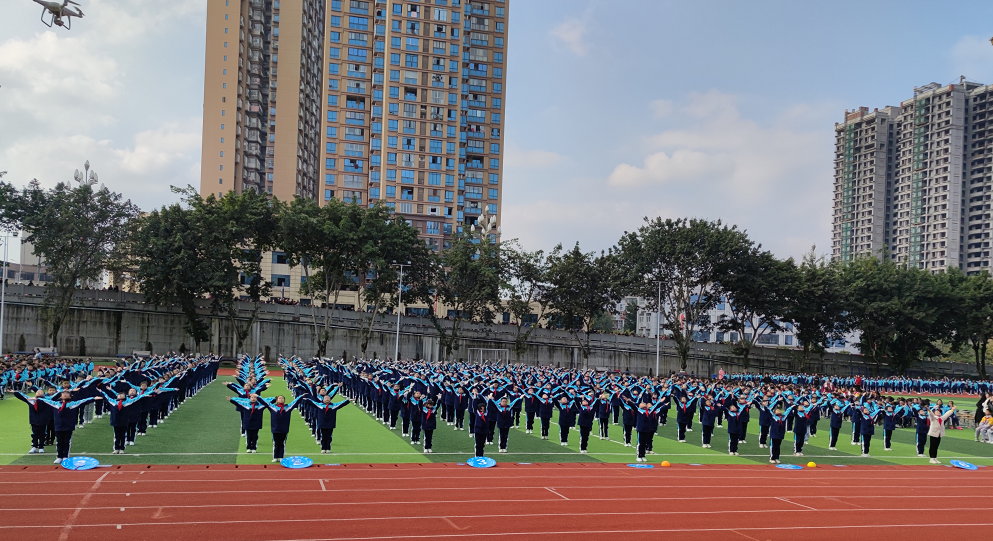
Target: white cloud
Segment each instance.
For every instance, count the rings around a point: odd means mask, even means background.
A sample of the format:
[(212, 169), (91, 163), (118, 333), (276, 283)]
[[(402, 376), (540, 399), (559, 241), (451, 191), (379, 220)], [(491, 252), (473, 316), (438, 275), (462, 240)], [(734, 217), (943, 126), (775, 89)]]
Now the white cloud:
[(957, 75), (964, 75), (967, 79), (988, 84), (993, 78), (993, 49), (989, 37), (971, 36), (965, 36), (956, 43), (951, 52), (953, 66)]
[(610, 184), (616, 186), (639, 186), (652, 183), (665, 183), (675, 181), (687, 181), (711, 178), (722, 178), (730, 176), (734, 170), (734, 161), (726, 156), (706, 154), (702, 152), (681, 149), (673, 152), (671, 157), (664, 152), (655, 153), (646, 157), (642, 168), (626, 164), (619, 164), (607, 179)]
[[(588, 250), (600, 250), (614, 245), (623, 233), (641, 227), (643, 217), (720, 219), (747, 230), (751, 238), (782, 257), (800, 256), (816, 243), (820, 252), (829, 249), (832, 194), (832, 131), (811, 119), (830, 118), (829, 113), (836, 110), (835, 103), (784, 105), (781, 116), (756, 120), (742, 115), (738, 96), (714, 91), (690, 94), (672, 103), (667, 115), (657, 122), (656, 134), (616, 141), (620, 153), (642, 148), (639, 158), (627, 160), (597, 176), (595, 170), (580, 169), (592, 162), (570, 155), (565, 166), (548, 173), (523, 170), (507, 176), (504, 206), (504, 231), (508, 238), (518, 237), (530, 249), (548, 249), (560, 242), (568, 245), (579, 239)], [(655, 112), (657, 101), (647, 107)]]
[(539, 149), (533, 150), (524, 150), (512, 143), (508, 143), (505, 150), (505, 157), (506, 167), (511, 168), (546, 168), (560, 163), (565, 160), (565, 156), (554, 152)]
[(655, 100), (650, 103), (650, 107), (656, 118), (663, 118), (668, 116), (674, 111), (674, 104), (671, 100), (659, 99), (660, 100)]
[(581, 56), (585, 55), (588, 49), (585, 39), (588, 23), (584, 20), (570, 18), (557, 26), (550, 31), (550, 35), (554, 38), (562, 45), (574, 54)]

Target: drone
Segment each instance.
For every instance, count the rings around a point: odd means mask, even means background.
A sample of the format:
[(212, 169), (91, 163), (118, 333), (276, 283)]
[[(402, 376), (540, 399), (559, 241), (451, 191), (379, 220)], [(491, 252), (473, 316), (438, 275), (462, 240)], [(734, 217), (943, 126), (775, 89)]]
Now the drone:
[[(41, 21), (49, 27), (56, 26), (64, 27), (68, 30), (71, 29), (71, 17), (83, 18), (84, 14), (78, 7), (73, 9), (69, 4), (79, 6), (78, 3), (72, 0), (65, 0), (61, 3), (54, 1), (32, 0), (44, 7), (41, 16)], [(46, 21), (46, 15), (51, 15), (50, 19)]]

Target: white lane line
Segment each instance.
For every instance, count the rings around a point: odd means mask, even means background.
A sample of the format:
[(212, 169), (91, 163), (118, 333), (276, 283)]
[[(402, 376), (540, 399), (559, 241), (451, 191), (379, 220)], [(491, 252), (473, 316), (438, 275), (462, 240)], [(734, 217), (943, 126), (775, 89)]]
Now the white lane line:
[(557, 492), (553, 489), (548, 487), (545, 487), (548, 491), (564, 499), (564, 500), (568, 500), (570, 499), (561, 494)]
[(111, 472), (106, 472), (97, 479), (90, 489), (84, 496), (72, 514), (65, 523), (58, 539), (60, 541), (67, 541), (74, 525), (83, 508), (90, 499), (103, 480)]
[(801, 504), (792, 501), (782, 497), (776, 497), (776, 499), (784, 502), (799, 506), (805, 508), (809, 510), (817, 511), (817, 509)]

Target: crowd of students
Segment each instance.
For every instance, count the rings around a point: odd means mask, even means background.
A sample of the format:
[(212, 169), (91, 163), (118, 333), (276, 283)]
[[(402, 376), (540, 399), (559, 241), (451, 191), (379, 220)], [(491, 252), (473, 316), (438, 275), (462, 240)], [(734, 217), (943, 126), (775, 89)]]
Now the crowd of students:
[(92, 362), (67, 362), (53, 361), (18, 367), (5, 379), (14, 395), (28, 405), (28, 421), (31, 426), (31, 447), (28, 454), (45, 453), (45, 447), (56, 445), (56, 464), (69, 456), (74, 431), (106, 416), (114, 431), (113, 454), (124, 454), (127, 445), (135, 446), (136, 436), (144, 436), (149, 427), (154, 428), (166, 419), (174, 409), (216, 377), (219, 363), (216, 357), (163, 356), (129, 362), (121, 361), (114, 367), (98, 367), (95, 371)]
[[(511, 428), (523, 425), (525, 433), (539, 432), (541, 439), (550, 439), (553, 417), (558, 426), (557, 440), (565, 446), (573, 432), (578, 432), (580, 453), (586, 453), (595, 426), (600, 439), (610, 439), (610, 426), (620, 425), (623, 445), (634, 448), (636, 461), (646, 461), (661, 427), (674, 421), (676, 441), (685, 443), (697, 424), (703, 448), (713, 448), (720, 427), (726, 434), (727, 453), (736, 455), (749, 436), (749, 423), (758, 423), (758, 447), (769, 450), (769, 463), (779, 463), (785, 440), (795, 456), (802, 456), (806, 442), (817, 435), (820, 422), (827, 421), (829, 448), (835, 451), (842, 434), (868, 458), (876, 431), (881, 430), (883, 451), (892, 451), (892, 432), (903, 427), (914, 430), (917, 455), (935, 462), (945, 427), (961, 429), (955, 405), (938, 399), (885, 396), (879, 389), (912, 388), (943, 390), (950, 394), (978, 391), (975, 440), (993, 444), (993, 398), (988, 398), (984, 382), (890, 378), (867, 379), (788, 374), (778, 375), (724, 374), (708, 379), (679, 373), (659, 378), (550, 367), (378, 360), (279, 359), (290, 395), (263, 396), (271, 386), (263, 358), (243, 356), (238, 362), (230, 400), (238, 412), (247, 453), (256, 453), (265, 413), (269, 412), (274, 462), (282, 460), (294, 410), (300, 412), (323, 454), (330, 452), (338, 411), (351, 401), (427, 453), (433, 452), (434, 433), (442, 422), (455, 431), (468, 431), (478, 457), (484, 455), (487, 446), (495, 445), (500, 453), (509, 452)], [(217, 377), (217, 357), (164, 356), (96, 369), (87, 361), (39, 362), (6, 368), (2, 384), (28, 405), (32, 434), (31, 453), (40, 453), (55, 442), (59, 461), (68, 457), (73, 430), (107, 414), (114, 429), (113, 453), (121, 453), (149, 428), (161, 423), (183, 400)]]
[[(601, 439), (609, 439), (610, 425), (623, 425), (623, 445), (637, 448), (636, 461), (646, 461), (660, 427), (665, 425), (675, 416), (677, 442), (685, 442), (695, 423), (700, 425), (702, 447), (711, 448), (718, 426), (726, 429), (728, 454), (739, 455), (739, 445), (747, 441), (749, 424), (755, 419), (759, 427), (759, 447), (769, 449), (769, 463), (779, 463), (783, 441), (790, 441), (793, 456), (802, 456), (805, 443), (817, 434), (820, 420), (828, 420), (829, 448), (835, 450), (843, 431), (850, 432), (851, 444), (860, 447), (862, 457), (870, 457), (871, 444), (878, 428), (882, 431), (884, 451), (892, 451), (892, 433), (899, 428), (914, 428), (917, 457), (929, 456), (932, 463), (938, 463), (937, 452), (947, 424), (960, 430), (955, 404), (938, 399), (889, 397), (870, 387), (896, 379), (868, 381), (842, 378), (795, 375), (758, 376), (734, 374), (719, 378), (699, 378), (683, 374), (657, 378), (532, 366), (497, 366), (476, 364), (376, 361), (337, 362), (322, 360), (294, 360), (294, 370), (311, 380), (317, 379), (340, 386), (358, 405), (395, 431), (399, 424), (401, 435), (430, 453), (439, 410), (441, 419), (456, 431), (464, 430), (467, 416), (477, 456), (483, 456), (486, 446), (498, 443), (498, 452), (508, 452), (510, 428), (520, 426), (523, 412), (526, 433), (531, 433), (538, 419), (541, 437), (548, 440), (553, 414), (558, 413), (559, 442), (567, 446), (571, 431), (579, 430), (580, 452), (585, 453), (595, 424)], [(913, 385), (964, 393), (981, 387), (943, 380), (917, 380)], [(983, 437), (993, 437), (993, 418), (988, 423)]]

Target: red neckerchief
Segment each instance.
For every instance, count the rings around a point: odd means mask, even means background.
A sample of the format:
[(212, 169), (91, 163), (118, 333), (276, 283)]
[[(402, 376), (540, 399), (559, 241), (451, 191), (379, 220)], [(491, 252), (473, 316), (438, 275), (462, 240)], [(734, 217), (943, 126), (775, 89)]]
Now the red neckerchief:
[(479, 415), (482, 421), (485, 422), (486, 422), (485, 415), (482, 413), (479, 414)]
[(426, 412), (427, 414), (426, 419), (429, 419), (432, 413), (431, 409)]
[(118, 410), (120, 411), (122, 409), (123, 405), (123, 401), (118, 401), (117, 406)]
[(58, 411), (61, 412), (64, 408), (66, 404), (66, 403), (64, 400), (60, 402), (60, 406)]

